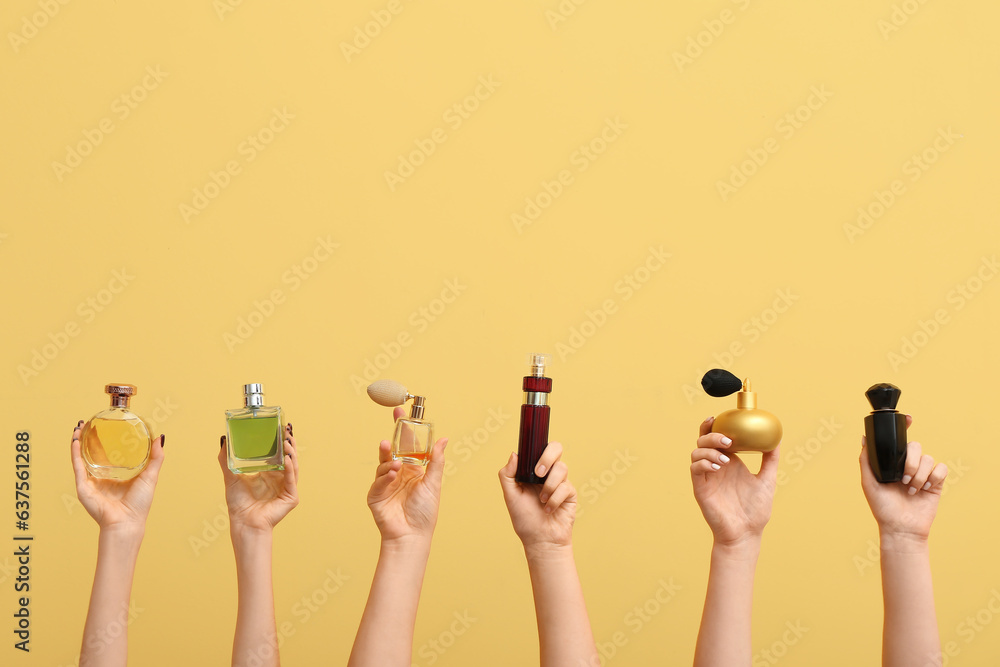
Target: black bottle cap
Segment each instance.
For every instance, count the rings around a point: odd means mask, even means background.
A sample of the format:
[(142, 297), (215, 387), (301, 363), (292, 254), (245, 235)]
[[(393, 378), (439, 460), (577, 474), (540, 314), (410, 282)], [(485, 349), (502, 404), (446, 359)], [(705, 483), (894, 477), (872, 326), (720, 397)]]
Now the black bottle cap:
[(902, 391), (897, 387), (889, 383), (880, 383), (874, 385), (867, 390), (866, 396), (871, 405), (874, 410), (895, 410)]
[(742, 389), (743, 385), (742, 381), (730, 372), (723, 369), (714, 369), (707, 372), (703, 377), (701, 381), (702, 387), (710, 396), (717, 397), (722, 397), (730, 395)]

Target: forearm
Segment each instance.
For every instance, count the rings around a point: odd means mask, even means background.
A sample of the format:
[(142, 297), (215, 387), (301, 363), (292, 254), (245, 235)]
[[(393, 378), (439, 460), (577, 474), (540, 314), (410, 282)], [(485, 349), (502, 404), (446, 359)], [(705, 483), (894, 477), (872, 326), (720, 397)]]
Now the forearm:
[(430, 553), (430, 538), (420, 538), (382, 543), (369, 597), (360, 624), (349, 662), (349, 667), (409, 667), (411, 662), (414, 628), (422, 583)]
[(750, 666), (752, 658), (751, 625), (754, 576), (760, 549), (760, 537), (755, 537), (737, 546), (713, 545), (709, 578), (704, 609), (696, 647), (694, 667), (721, 667)]
[(525, 551), (533, 593), (540, 646), (540, 663), (542, 667), (570, 666), (575, 667), (600, 665), (571, 545), (562, 547), (538, 548), (525, 547)]
[(272, 575), (272, 534), (270, 530), (242, 530), (234, 527), (231, 532), (236, 561), (238, 592), (238, 607), (236, 628), (233, 645), (232, 664), (236, 667), (251, 665), (258, 667), (274, 667), (280, 664), (275, 620)]
[(81, 649), (80, 667), (116, 667), (127, 663), (127, 634), (130, 595), (139, 550), (144, 532), (142, 527), (101, 528), (99, 539), (97, 563)]
[(937, 664), (933, 659), (940, 658), (940, 642), (934, 602), (928, 543), (926, 539), (881, 534), (880, 539), (884, 610), (883, 647), (883, 667), (910, 667), (914, 665)]

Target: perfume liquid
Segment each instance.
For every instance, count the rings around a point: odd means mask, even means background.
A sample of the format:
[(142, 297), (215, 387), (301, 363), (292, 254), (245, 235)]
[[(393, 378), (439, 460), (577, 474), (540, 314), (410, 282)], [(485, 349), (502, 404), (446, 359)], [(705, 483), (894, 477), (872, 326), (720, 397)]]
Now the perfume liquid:
[(264, 406), (263, 401), (263, 393), (261, 384), (246, 384), (244, 388), (244, 408), (227, 411), (227, 456), (229, 469), (236, 473), (249, 473), (284, 469), (283, 461), (284, 451), (283, 441), (284, 427), (281, 408), (276, 406)]
[(111, 406), (97, 414), (85, 424), (81, 432), (81, 453), (88, 471), (92, 476), (105, 479), (126, 480), (132, 479), (142, 471), (148, 462), (152, 441), (149, 428), (141, 418), (129, 409), (130, 398), (138, 393), (135, 385), (109, 384), (104, 389), (111, 397)]
[(548, 396), (552, 389), (552, 380), (544, 376), (546, 364), (552, 359), (550, 354), (533, 354), (528, 356), (532, 374), (523, 378), (524, 403), (521, 408), (517, 469), (515, 475), (515, 480), (522, 483), (543, 484), (548, 475), (539, 477), (535, 473), (535, 468), (548, 443), (550, 408), (548, 404)]

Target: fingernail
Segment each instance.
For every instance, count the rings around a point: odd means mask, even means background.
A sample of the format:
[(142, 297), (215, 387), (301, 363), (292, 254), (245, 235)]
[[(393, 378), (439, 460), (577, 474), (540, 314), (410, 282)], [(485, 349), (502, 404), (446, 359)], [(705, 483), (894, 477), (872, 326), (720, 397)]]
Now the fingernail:
[(710, 422), (713, 418), (713, 416), (710, 416), (704, 420), (704, 423)]
[(718, 470), (722, 467), (719, 464), (713, 463), (712, 462), (711, 466), (714, 470)]
[(84, 423), (84, 419), (83, 421), (82, 419), (78, 421), (77, 426), (78, 427), (82, 426)]
[(721, 455), (720, 456), (720, 460), (724, 463), (728, 463), (730, 460), (731, 459), (727, 456), (723, 454)]
[(220, 448), (225, 446), (225, 444), (226, 436), (224, 435), (222, 436), (220, 436)]
[(288, 425), (288, 430), (290, 435), (294, 435), (293, 430), (293, 426), (290, 422)]
[(922, 488), (922, 490), (929, 490), (931, 487), (931, 482), (927, 481), (925, 484)]
[(904, 475), (901, 481), (903, 485), (907, 485), (913, 477), (910, 475)]
[(165, 434), (162, 434), (162, 432), (160, 437), (161, 441), (161, 448), (162, 450), (165, 446)]
[(541, 494), (539, 497), (540, 502), (544, 504), (548, 500), (548, 496), (545, 494)]
[(549, 514), (552, 512), (552, 508), (547, 506), (544, 509), (545, 513)]
[(536, 468), (536, 474), (539, 476), (544, 476), (546, 472), (546, 466), (540, 464)]
[(910, 487), (908, 490), (908, 494), (910, 495), (914, 495), (917, 491), (918, 490), (914, 487)]
[(721, 440), (722, 444), (729, 446), (733, 441), (729, 438), (725, 436), (723, 436)]

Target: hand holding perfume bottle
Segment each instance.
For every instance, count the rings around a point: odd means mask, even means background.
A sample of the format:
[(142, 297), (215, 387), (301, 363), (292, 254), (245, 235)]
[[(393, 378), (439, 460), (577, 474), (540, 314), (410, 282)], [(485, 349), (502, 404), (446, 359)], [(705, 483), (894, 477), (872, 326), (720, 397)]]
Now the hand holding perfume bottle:
[(750, 538), (759, 538), (770, 517), (776, 482), (780, 446), (764, 453), (759, 471), (754, 475), (733, 450), (734, 440), (714, 428), (715, 416), (701, 422), (697, 447), (691, 454), (692, 463), (690, 467), (694, 494), (704, 517), (714, 535), (716, 544), (728, 545), (739, 544)]
[[(922, 453), (920, 442), (909, 442), (906, 449), (904, 465), (899, 483), (886, 483), (878, 480), (871, 464), (870, 444), (864, 436), (862, 442), (861, 462), (862, 485), (866, 498), (882, 533), (906, 536), (926, 540), (935, 516), (948, 469), (944, 463), (936, 463), (933, 457)], [(907, 428), (912, 424), (912, 416), (902, 414)]]
[[(444, 452), (448, 441), (446, 437), (436, 441), (428, 454), (413, 462), (406, 454), (412, 450), (403, 449), (402, 455), (392, 453), (398, 448), (398, 440), (382, 440), (378, 449), (379, 461), (375, 480), (368, 494), (368, 504), (382, 537), (383, 541), (418, 536), (430, 538), (437, 520), (444, 466)], [(399, 423), (404, 420), (405, 410), (397, 406), (392, 413), (397, 426), (396, 435), (400, 433)]]
[(71, 446), (71, 457), (76, 480), (77, 495), (82, 505), (101, 528), (116, 527), (132, 527), (143, 530), (153, 499), (153, 495), (163, 459), (164, 435), (151, 442), (150, 452), (142, 471), (133, 477), (123, 480), (108, 476), (95, 476), (91, 471), (83, 454), (82, 436), (86, 426), (81, 419), (74, 431)]
[(218, 457), (223, 474), (231, 531), (254, 530), (270, 530), (298, 505), (297, 482), (299, 472), (295, 441), (292, 424), (284, 425), (284, 438), (281, 444), (283, 465), (280, 469), (264, 470), (255, 475), (240, 474), (233, 471), (231, 464), (232, 446), (227, 447), (228, 441), (227, 435), (220, 438), (220, 451)]
[(563, 448), (559, 442), (549, 442), (531, 472), (539, 478), (544, 478), (544, 484), (518, 482), (517, 472), (522, 468), (517, 454), (512, 453), (506, 465), (500, 471), (499, 476), (505, 500), (515, 532), (527, 549), (570, 547), (577, 506), (577, 491), (568, 479), (568, 467), (561, 459)]

